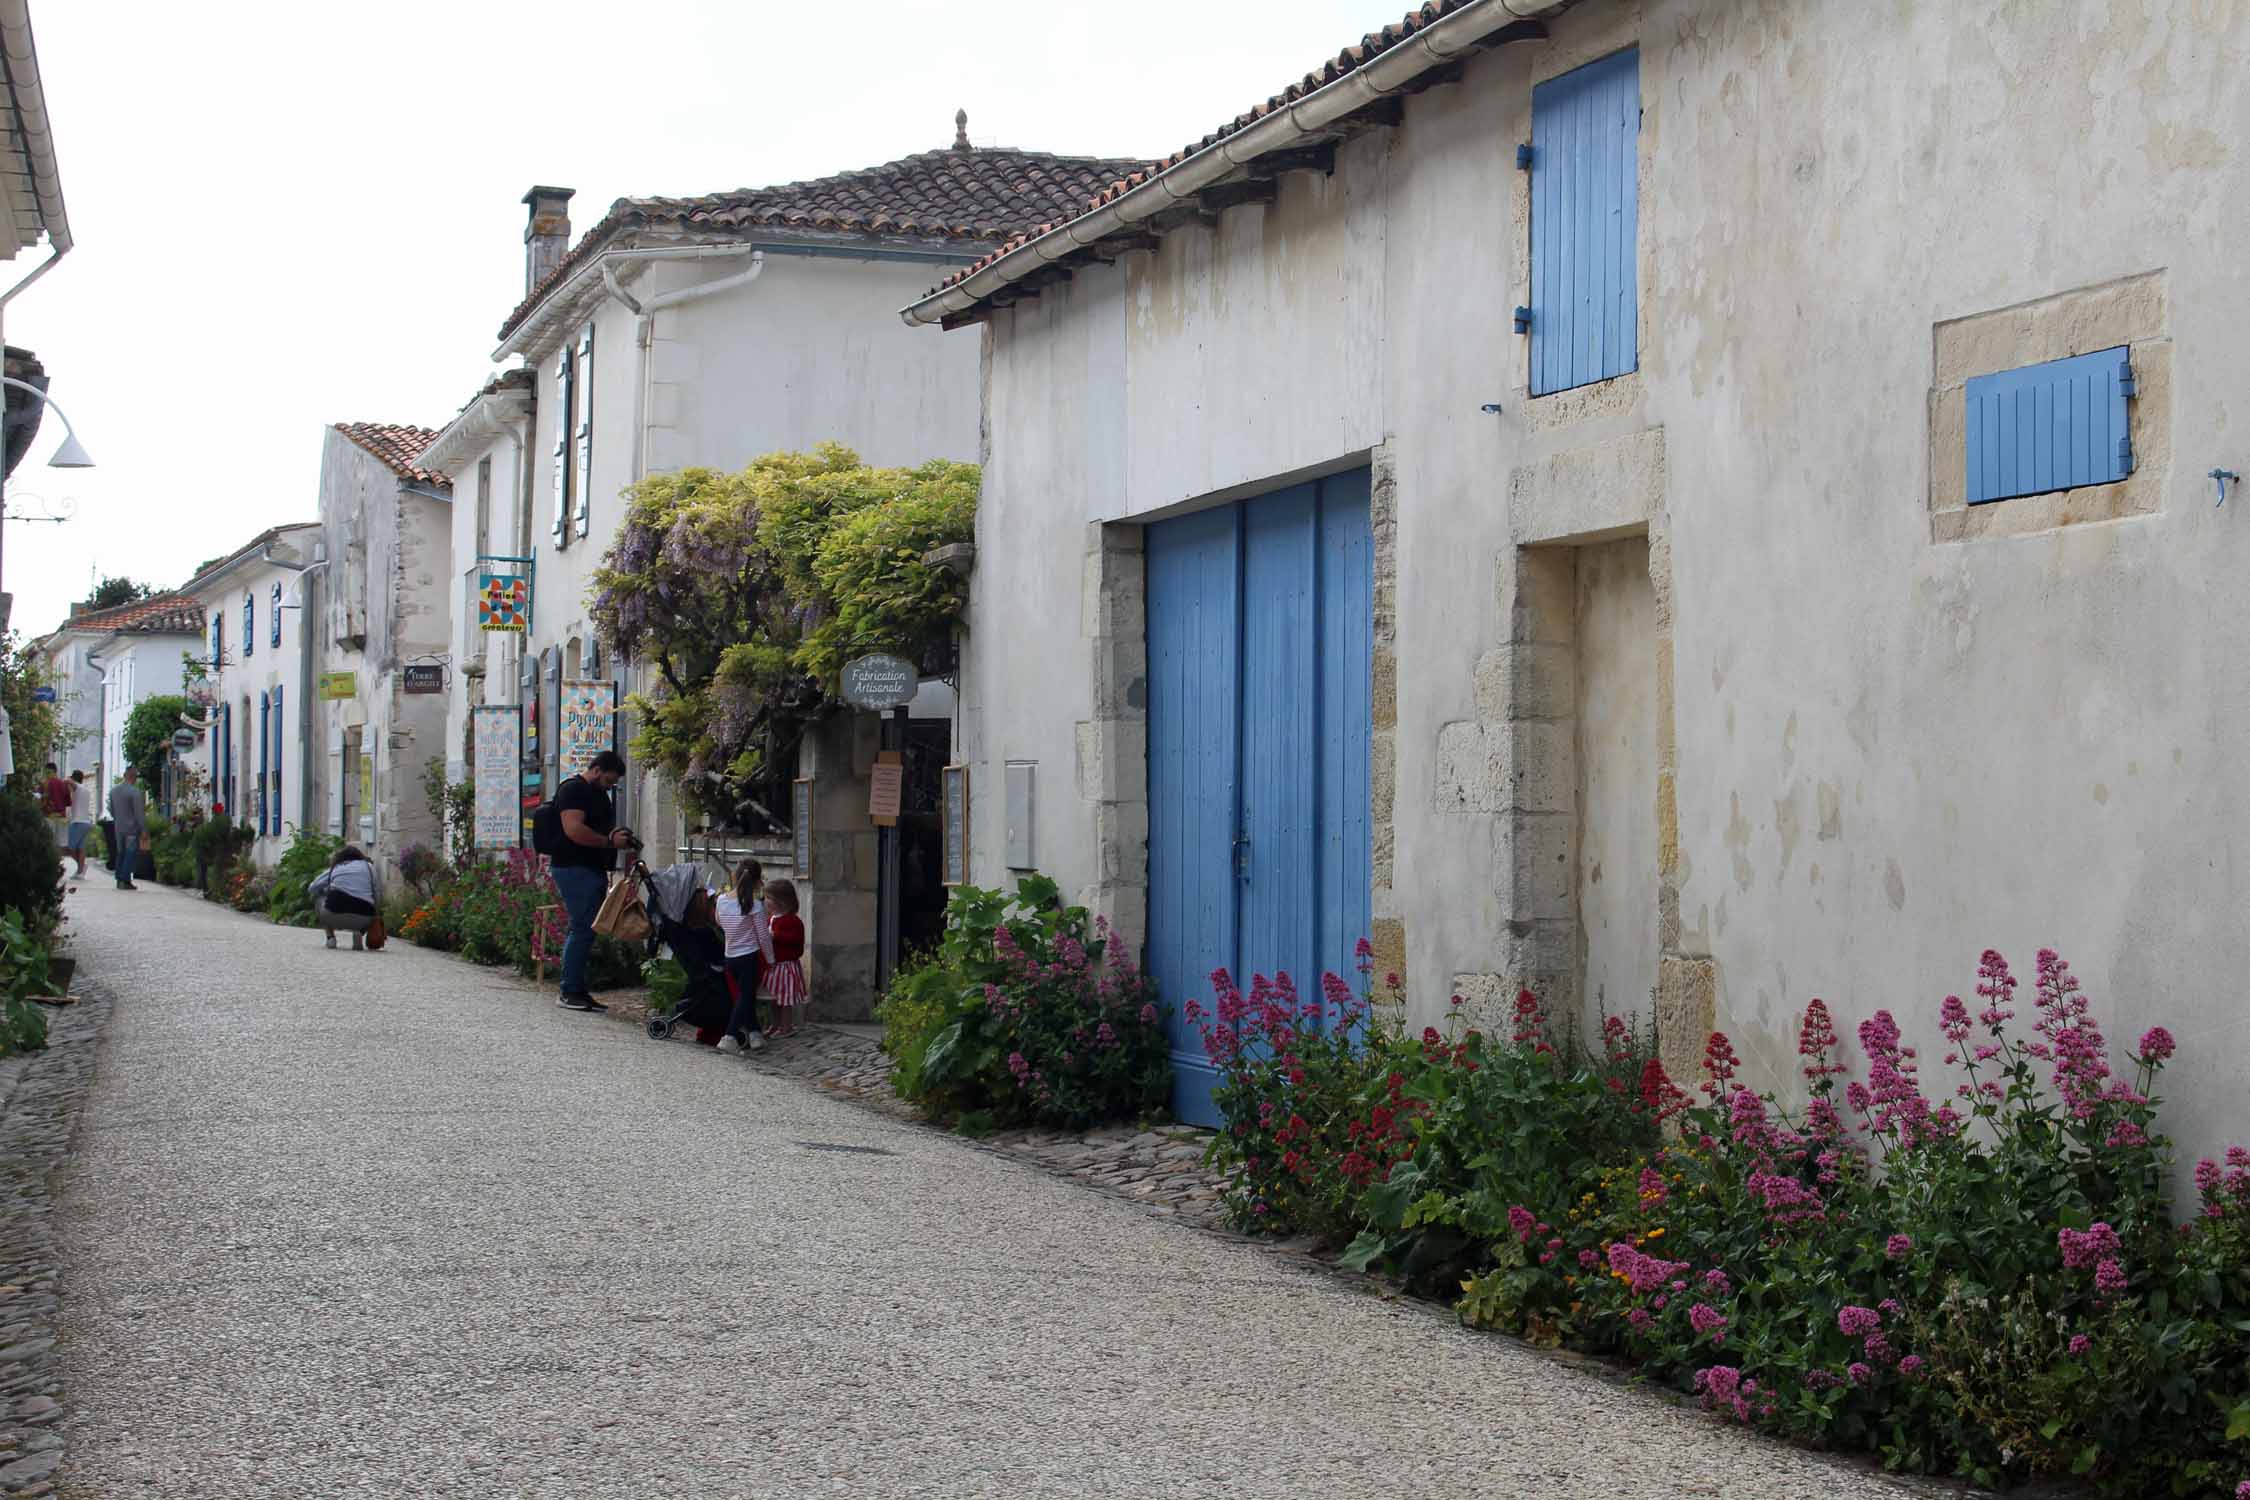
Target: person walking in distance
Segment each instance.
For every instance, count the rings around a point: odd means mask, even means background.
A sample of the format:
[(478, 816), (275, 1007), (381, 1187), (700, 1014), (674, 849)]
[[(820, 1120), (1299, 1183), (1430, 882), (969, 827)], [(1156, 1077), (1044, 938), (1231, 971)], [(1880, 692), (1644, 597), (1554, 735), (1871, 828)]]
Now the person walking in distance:
[(607, 1009), (591, 997), (587, 973), (594, 939), (592, 924), (606, 894), (617, 850), (637, 846), (631, 830), (616, 827), (611, 790), (625, 777), (626, 762), (616, 751), (604, 751), (594, 757), (584, 773), (563, 780), (551, 805), (560, 825), (541, 852), (549, 853), (552, 876), (570, 921), (562, 955), (559, 1005), (566, 1009), (589, 1012)]
[(117, 889), (137, 890), (133, 875), (138, 863), (141, 842), (146, 833), (146, 798), (138, 782), (137, 768), (128, 766), (121, 781), (110, 790), (108, 808), (113, 830), (110, 853)]
[(66, 833), (68, 853), (76, 862), (75, 879), (84, 880), (87, 863), (86, 845), (95, 820), (96, 787), (87, 778), (85, 771), (77, 770), (72, 773), (73, 802)]
[(45, 764), (45, 775), (40, 794), (42, 811), (49, 821), (58, 850), (66, 847), (68, 821), (72, 805), (72, 784), (61, 777), (56, 762), (50, 761)]

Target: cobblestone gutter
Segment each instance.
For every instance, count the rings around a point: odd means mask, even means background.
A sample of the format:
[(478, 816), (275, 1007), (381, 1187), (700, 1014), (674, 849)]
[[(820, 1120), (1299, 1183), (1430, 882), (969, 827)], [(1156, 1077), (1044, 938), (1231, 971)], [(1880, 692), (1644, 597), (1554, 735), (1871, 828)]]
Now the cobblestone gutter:
[(63, 1441), (50, 1427), (62, 1413), (59, 1381), (50, 1363), (61, 1268), (53, 1227), (54, 1192), (93, 1072), (96, 1045), (111, 1008), (110, 996), (97, 983), (82, 981), (74, 987), (81, 1003), (49, 1012), (49, 1045), (43, 1053), (0, 1061), (0, 1493), (36, 1497), (54, 1494), (53, 1475), (64, 1459)]

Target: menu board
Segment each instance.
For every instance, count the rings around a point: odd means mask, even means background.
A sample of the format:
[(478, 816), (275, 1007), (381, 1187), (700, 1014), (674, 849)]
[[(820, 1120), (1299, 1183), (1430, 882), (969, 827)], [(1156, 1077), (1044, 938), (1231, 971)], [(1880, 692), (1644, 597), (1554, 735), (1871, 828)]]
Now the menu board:
[(800, 777), (794, 781), (792, 789), (792, 815), (793, 875), (798, 880), (810, 880), (813, 874), (811, 854), (812, 806), (812, 778)]
[(943, 797), (942, 884), (948, 887), (965, 885), (968, 881), (969, 811), (968, 766), (963, 763), (943, 767)]
[(514, 705), (480, 705), (472, 708), (474, 809), (473, 844), (478, 849), (514, 848), (520, 843), (522, 822), (519, 801), (524, 714)]

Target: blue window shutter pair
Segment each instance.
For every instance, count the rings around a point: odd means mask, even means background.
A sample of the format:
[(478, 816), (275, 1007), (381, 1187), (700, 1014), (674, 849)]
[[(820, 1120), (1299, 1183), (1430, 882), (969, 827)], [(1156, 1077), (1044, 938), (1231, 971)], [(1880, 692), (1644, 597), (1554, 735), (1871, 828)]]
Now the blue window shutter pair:
[(2120, 347), (1971, 378), (1965, 388), (1966, 496), (1969, 504), (2120, 481), (2133, 471), (2126, 404), (2134, 392), (2128, 348)]
[(224, 614), (223, 609), (214, 613), (211, 620), (210, 635), (210, 667), (215, 670), (221, 666), (223, 650), (223, 628)]
[(270, 626), (270, 644), (278, 649), (281, 642), (282, 608), (282, 584), (277, 581), (272, 584), (270, 606), (271, 613)]
[(246, 658), (255, 653), (255, 592), (246, 589), (243, 604), (243, 654)]
[(262, 834), (269, 832), (267, 791), (270, 766), (271, 729), (270, 702), (266, 693), (259, 696), (259, 728), (258, 775), (255, 814), (257, 830)]
[(1532, 94), (1532, 146), (1517, 158), (1531, 170), (1531, 306), (1518, 311), (1518, 322), (1530, 325), (1531, 394), (1542, 395), (1621, 375), (1637, 368), (1637, 147), (1641, 111), (1637, 49), (1628, 49), (1537, 85)]

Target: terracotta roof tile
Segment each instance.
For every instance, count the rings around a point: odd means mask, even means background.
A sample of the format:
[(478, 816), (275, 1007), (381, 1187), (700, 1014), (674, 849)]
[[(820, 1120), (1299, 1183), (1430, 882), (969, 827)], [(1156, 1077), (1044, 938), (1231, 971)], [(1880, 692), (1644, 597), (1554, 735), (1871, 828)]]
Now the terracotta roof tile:
[(1272, 113), (1309, 95), (1351, 73), (1443, 17), (1468, 7), (1476, 0), (1429, 0), (1395, 22), (1367, 35), (1274, 95), (1158, 162), (1142, 164), (1100, 186), (1066, 218), (1026, 233), (1019, 233), (977, 262), (943, 279), (931, 294), (951, 287), (1025, 244), (1109, 203)]
[(413, 462), (437, 437), (435, 430), (409, 425), (365, 423), (336, 423), (333, 427), (352, 441), (377, 457), (402, 478), (449, 488), (451, 482), (445, 475), (421, 468)]
[(105, 609), (78, 613), (66, 621), (63, 628), (86, 631), (200, 635), (204, 626), (201, 602), (191, 595), (172, 593)]
[(548, 293), (582, 267), (613, 235), (625, 229), (658, 226), (683, 232), (730, 236), (757, 229), (971, 242), (1001, 242), (1044, 220), (1078, 215), (1098, 187), (1146, 163), (1131, 159), (1084, 158), (1002, 148), (952, 149), (924, 152), (870, 168), (807, 181), (686, 198), (621, 198), (509, 316), (498, 334), (504, 341), (526, 320)]

